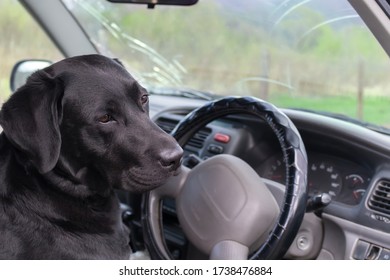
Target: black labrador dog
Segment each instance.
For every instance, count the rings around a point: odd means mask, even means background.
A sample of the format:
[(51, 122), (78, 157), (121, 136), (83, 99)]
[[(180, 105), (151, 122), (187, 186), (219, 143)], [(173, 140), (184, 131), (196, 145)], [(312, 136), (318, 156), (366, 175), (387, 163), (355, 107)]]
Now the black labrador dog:
[(138, 192), (150, 190), (163, 184), (168, 177), (178, 172), (183, 151), (174, 138), (164, 132), (149, 119), (148, 93), (125, 69), (118, 61), (99, 55), (88, 55), (65, 59), (31, 75), (24, 86), (18, 89), (2, 107), (0, 114), (0, 121), (3, 131), (0, 135), (0, 259), (129, 259), (130, 253), (128, 228), (122, 224), (119, 203), (114, 190), (119, 189)]

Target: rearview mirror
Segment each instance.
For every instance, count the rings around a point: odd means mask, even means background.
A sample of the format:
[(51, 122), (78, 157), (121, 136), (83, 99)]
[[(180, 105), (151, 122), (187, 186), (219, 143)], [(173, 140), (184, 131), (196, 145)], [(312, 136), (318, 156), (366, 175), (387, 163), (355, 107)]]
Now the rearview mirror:
[(182, 5), (187, 6), (196, 4), (199, 1), (197, 0), (108, 0), (109, 2), (118, 3), (122, 3), (141, 4), (145, 4), (149, 7), (147, 8), (154, 8), (155, 5)]
[(12, 70), (10, 81), (10, 82), (11, 91), (13, 92), (25, 83), (28, 77), (32, 74), (38, 70), (42, 69), (52, 64), (52, 62), (47, 60), (22, 60), (15, 64), (15, 65)]

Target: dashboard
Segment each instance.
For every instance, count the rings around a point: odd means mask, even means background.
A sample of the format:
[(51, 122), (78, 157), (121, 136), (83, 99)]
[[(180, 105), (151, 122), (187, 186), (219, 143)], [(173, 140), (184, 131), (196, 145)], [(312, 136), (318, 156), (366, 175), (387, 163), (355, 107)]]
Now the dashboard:
[[(283, 112), (288, 115), (301, 134), (308, 156), (308, 186), (309, 196), (326, 193), (332, 197), (331, 203), (324, 209), (315, 213), (307, 213), (296, 239), (286, 257), (297, 259), (379, 259), (386, 258), (386, 253), (390, 250), (390, 137), (351, 123), (308, 112), (287, 109)], [(191, 168), (199, 162), (221, 153), (232, 154), (243, 159), (271, 186), (282, 188), (286, 179), (286, 168), (277, 138), (265, 122), (250, 115), (229, 115), (208, 124), (193, 135), (184, 147), (185, 155), (184, 164)], [(166, 132), (171, 132), (178, 122), (194, 109), (204, 104), (204, 101), (173, 97), (151, 96), (150, 116)], [(182, 259), (201, 258), (182, 233), (176, 215), (174, 201), (166, 200), (163, 205), (164, 231), (167, 244), (175, 258)], [(299, 245), (302, 240), (306, 240), (308, 244), (303, 250)]]

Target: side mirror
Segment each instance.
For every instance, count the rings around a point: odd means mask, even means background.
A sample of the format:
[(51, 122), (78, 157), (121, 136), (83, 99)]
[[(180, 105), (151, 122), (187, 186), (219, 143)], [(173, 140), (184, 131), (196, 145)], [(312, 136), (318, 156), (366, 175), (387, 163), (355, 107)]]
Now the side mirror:
[(38, 70), (42, 69), (51, 65), (52, 63), (51, 61), (45, 60), (37, 60), (33, 59), (35, 60), (24, 60), (20, 61), (14, 65), (11, 75), (10, 82), (11, 91), (13, 92), (25, 83), (28, 77), (32, 74)]

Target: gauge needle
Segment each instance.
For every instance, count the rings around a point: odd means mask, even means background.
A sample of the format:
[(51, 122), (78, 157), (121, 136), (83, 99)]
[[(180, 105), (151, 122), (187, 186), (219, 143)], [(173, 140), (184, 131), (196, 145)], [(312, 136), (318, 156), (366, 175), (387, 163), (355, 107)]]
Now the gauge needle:
[(363, 189), (358, 189), (354, 191), (353, 190), (353, 195), (358, 202), (361, 198), (362, 198), (364, 193), (365, 193), (365, 190)]

